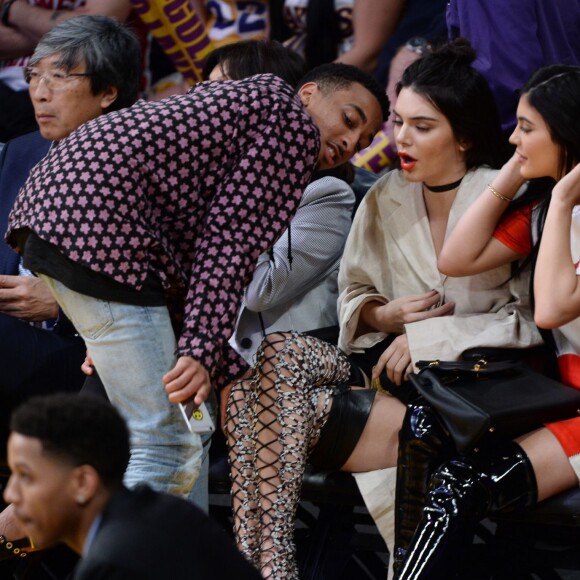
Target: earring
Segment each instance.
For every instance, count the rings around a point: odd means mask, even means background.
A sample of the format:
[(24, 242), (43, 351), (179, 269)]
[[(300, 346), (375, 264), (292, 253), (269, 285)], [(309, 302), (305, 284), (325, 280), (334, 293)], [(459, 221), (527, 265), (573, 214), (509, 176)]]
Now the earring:
[(81, 506), (85, 505), (87, 500), (86, 501), (86, 497), (83, 495), (81, 495), (77, 497), (77, 503)]

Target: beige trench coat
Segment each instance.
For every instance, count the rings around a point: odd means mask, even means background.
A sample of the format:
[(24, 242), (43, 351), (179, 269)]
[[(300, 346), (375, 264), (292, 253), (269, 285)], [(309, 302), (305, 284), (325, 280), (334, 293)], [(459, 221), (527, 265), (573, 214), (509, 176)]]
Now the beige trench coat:
[[(529, 306), (529, 275), (510, 280), (511, 271), (509, 265), (476, 276), (457, 278), (444, 276), (437, 269), (437, 260), (422, 194), (421, 184), (408, 182), (400, 171), (393, 171), (378, 181), (368, 193), (359, 208), (348, 238), (340, 268), (338, 311), (341, 331), (338, 345), (347, 353), (364, 350), (387, 337), (385, 333), (375, 332), (355, 337), (361, 305), (370, 300), (386, 301), (409, 295), (424, 293), (434, 289), (440, 293), (444, 302), (456, 302), (454, 316), (434, 318), (405, 325), (412, 361), (439, 359), (444, 360), (456, 359), (468, 348), (481, 346), (524, 348), (541, 344), (541, 338), (533, 322)], [(395, 468), (354, 475), (366, 504), (391, 552), (393, 545)], [(488, 168), (480, 168), (468, 173), (463, 180), (451, 209), (447, 229), (447, 236), (468, 207), (493, 179), (496, 171)]]
[[(511, 273), (509, 265), (475, 276), (456, 278), (444, 276), (437, 269), (437, 260), (421, 191), (421, 183), (408, 183), (400, 171), (393, 171), (377, 182), (362, 202), (349, 235), (340, 267), (338, 311), (341, 329), (339, 345), (346, 353), (364, 350), (387, 337), (386, 333), (374, 332), (354, 338), (361, 306), (369, 300), (389, 301), (400, 297), (437, 290), (445, 302), (455, 301), (455, 315), (435, 318), (405, 325), (413, 362), (428, 359), (456, 359), (468, 348), (481, 346), (524, 348), (542, 343), (532, 318), (529, 306), (529, 275), (510, 280)], [(463, 180), (451, 209), (447, 230), (447, 236), (473, 200), (484, 190), (497, 171), (486, 168), (481, 168), (468, 173)]]

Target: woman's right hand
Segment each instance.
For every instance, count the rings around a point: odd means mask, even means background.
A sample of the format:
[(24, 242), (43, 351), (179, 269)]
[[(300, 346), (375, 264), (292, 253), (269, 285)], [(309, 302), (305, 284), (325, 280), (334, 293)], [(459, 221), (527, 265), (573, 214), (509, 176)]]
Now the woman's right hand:
[(580, 204), (580, 164), (577, 164), (570, 172), (560, 179), (553, 189), (552, 194), (553, 199), (566, 205), (571, 210), (576, 205)]
[(485, 187), (479, 196), (467, 209), (445, 241), (438, 258), (438, 268), (441, 273), (454, 277), (470, 276), (489, 271), (524, 257), (494, 237), (494, 233), (508, 205), (525, 181), (521, 174), (520, 156), (516, 152)]
[(387, 378), (393, 383), (400, 387), (402, 382), (408, 380), (408, 375), (413, 369), (407, 336), (402, 334), (395, 338), (389, 346), (383, 353), (373, 369), (372, 378), (376, 380), (385, 369)]
[(502, 167), (491, 183), (501, 192), (501, 193), (511, 199), (512, 199), (517, 192), (526, 181), (521, 174), (520, 155), (515, 152)]
[(373, 327), (382, 332), (400, 334), (404, 332), (404, 325), (415, 322), (427, 319), (441, 316), (452, 315), (454, 311), (455, 303), (451, 302), (439, 306), (441, 299), (439, 292), (433, 290), (427, 293), (407, 296), (396, 299), (384, 304), (375, 303), (372, 314), (374, 321)]

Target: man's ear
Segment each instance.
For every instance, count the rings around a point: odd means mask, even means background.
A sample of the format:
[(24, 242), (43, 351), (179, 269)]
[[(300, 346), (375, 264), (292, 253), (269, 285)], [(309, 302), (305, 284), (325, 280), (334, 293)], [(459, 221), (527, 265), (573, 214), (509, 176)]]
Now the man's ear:
[(94, 468), (89, 465), (85, 464), (74, 468), (73, 479), (73, 487), (75, 496), (75, 500), (78, 505), (82, 506), (90, 502), (97, 492), (100, 485), (100, 477)]
[(306, 83), (299, 88), (297, 93), (299, 96), (303, 105), (307, 108), (309, 104), (315, 92), (319, 90), (317, 83), (312, 81)]
[(111, 85), (106, 87), (102, 94), (100, 105), (103, 110), (105, 110), (109, 108), (113, 102), (117, 99), (118, 95), (118, 88)]

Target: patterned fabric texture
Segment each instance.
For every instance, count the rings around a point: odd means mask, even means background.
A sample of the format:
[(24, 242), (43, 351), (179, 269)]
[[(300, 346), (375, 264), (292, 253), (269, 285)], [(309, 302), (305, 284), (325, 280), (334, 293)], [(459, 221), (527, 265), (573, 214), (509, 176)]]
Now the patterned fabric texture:
[(189, 355), (200, 361), (219, 384), (239, 374), (247, 365), (227, 344), (243, 293), (260, 254), (270, 246), (287, 225), (312, 174), (319, 151), (319, 132), (288, 84), (273, 75), (262, 75), (236, 82), (207, 82), (196, 85), (188, 94), (156, 102), (140, 102), (131, 108), (105, 115), (87, 123), (60, 142), (34, 170), (19, 195), (10, 218), (7, 240), (16, 229), (29, 228), (73, 261), (139, 291), (148, 274), (155, 274), (177, 302), (176, 311), (183, 314), (183, 326), (178, 345), (178, 355)]
[(336, 347), (313, 337), (292, 332), (270, 334), (264, 340), (257, 354), (254, 377), (234, 383), (228, 402), (225, 432), (228, 443), (232, 485), (232, 504), (234, 516), (234, 532), (238, 548), (261, 572), (263, 578), (286, 580), (298, 578), (298, 572), (294, 539), (294, 524), (308, 454), (318, 440), (328, 417), (333, 389), (336, 384), (347, 380), (350, 374), (350, 363), (346, 356)]

